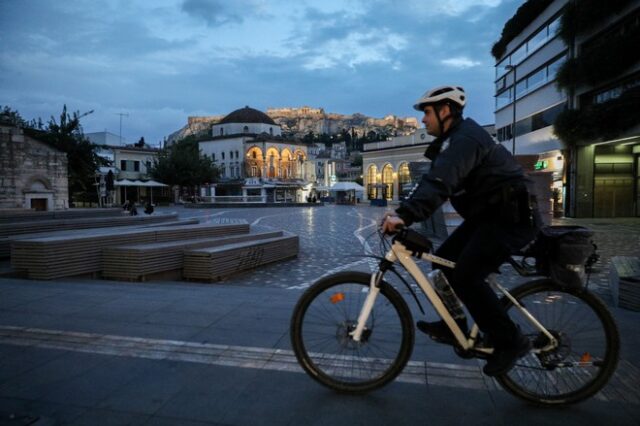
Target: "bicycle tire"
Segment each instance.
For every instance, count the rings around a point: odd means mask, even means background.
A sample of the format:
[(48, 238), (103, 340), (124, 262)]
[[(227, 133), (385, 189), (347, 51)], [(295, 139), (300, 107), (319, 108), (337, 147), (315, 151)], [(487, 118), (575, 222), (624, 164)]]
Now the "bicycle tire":
[[(380, 289), (373, 310), (369, 318), (362, 342), (356, 344), (347, 334), (354, 327), (369, 287), (371, 274), (359, 272), (342, 272), (322, 278), (305, 291), (294, 308), (290, 329), (290, 335), (293, 349), (298, 361), (308, 375), (323, 385), (342, 393), (364, 393), (382, 387), (398, 376), (410, 358), (414, 343), (414, 331), (412, 315), (402, 296), (387, 282), (381, 280)], [(397, 343), (384, 340), (399, 339)]]
[[(496, 378), (500, 385), (508, 392), (529, 402), (540, 405), (567, 405), (577, 403), (591, 397), (604, 387), (616, 369), (619, 357), (620, 341), (618, 329), (610, 312), (599, 298), (587, 290), (562, 288), (549, 279), (542, 279), (523, 284), (514, 289), (510, 293), (560, 341), (559, 347), (551, 351), (535, 354), (531, 353), (520, 359), (510, 371)], [(520, 315), (510, 315), (520, 326), (525, 335), (529, 334), (535, 346), (542, 347), (546, 339)], [(501, 300), (507, 310), (515, 307), (506, 297)]]

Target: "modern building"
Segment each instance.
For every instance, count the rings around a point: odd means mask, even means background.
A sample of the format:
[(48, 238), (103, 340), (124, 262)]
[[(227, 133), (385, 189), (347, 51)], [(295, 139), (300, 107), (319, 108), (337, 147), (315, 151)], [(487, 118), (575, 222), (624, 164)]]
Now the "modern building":
[(37, 135), (30, 136), (25, 134), (25, 130), (11, 125), (0, 124), (0, 208), (22, 208), (40, 210), (56, 210), (68, 208), (68, 161), (65, 153), (37, 139)]
[(280, 127), (265, 113), (247, 106), (232, 112), (211, 127), (211, 139), (199, 141), (200, 154), (210, 157), (220, 170), (220, 181), (202, 189), (202, 196), (216, 202), (246, 201), (279, 202), (303, 202), (309, 195), (313, 184), (316, 180), (315, 163), (308, 161), (307, 144), (298, 140), (284, 138)]
[(637, 46), (640, 41), (640, 2), (633, 0), (616, 2), (556, 0), (528, 0), (505, 26), (502, 37), (491, 51), (496, 59), (496, 108), (495, 115), (497, 138), (517, 155), (539, 155), (536, 169), (552, 171), (554, 198), (563, 203), (566, 216), (576, 217), (615, 217), (640, 215), (639, 191), (640, 179), (640, 59)]
[(499, 56), (495, 69), (495, 127), (498, 141), (503, 144), (516, 156), (539, 155), (538, 171), (547, 170), (553, 174), (552, 190), (559, 194), (558, 202), (562, 202), (564, 161), (561, 142), (552, 129), (556, 117), (567, 107), (567, 95), (556, 85), (556, 76), (559, 68), (567, 59), (569, 52), (568, 47), (559, 35), (560, 21), (567, 0), (549, 2), (548, 7), (531, 19), (531, 22), (506, 44), (503, 54)]

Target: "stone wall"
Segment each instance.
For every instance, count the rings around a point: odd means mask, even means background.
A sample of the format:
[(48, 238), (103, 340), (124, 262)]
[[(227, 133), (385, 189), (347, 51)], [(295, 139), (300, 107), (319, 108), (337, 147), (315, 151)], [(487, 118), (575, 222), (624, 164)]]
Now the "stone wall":
[(68, 207), (68, 185), (67, 162), (66, 154), (51, 147), (46, 144), (24, 134), (22, 129), (6, 126), (0, 126), (0, 208), (45, 208), (49, 210), (63, 209)]

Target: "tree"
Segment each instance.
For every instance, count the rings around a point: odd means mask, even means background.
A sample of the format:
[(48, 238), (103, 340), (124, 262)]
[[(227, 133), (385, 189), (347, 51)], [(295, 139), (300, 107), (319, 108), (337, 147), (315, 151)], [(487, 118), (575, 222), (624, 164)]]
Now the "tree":
[(91, 201), (97, 199), (97, 193), (95, 189), (95, 174), (99, 167), (108, 164), (107, 160), (97, 155), (96, 146), (85, 138), (80, 122), (81, 118), (92, 113), (94, 110), (81, 114), (77, 111), (69, 116), (66, 105), (64, 105), (58, 122), (53, 116), (38, 137), (68, 155), (68, 174), (70, 206), (73, 199), (81, 199), (85, 201)]
[(161, 150), (150, 171), (151, 176), (155, 179), (166, 184), (190, 188), (207, 183), (212, 183), (217, 181), (219, 177), (219, 171), (214, 162), (207, 156), (201, 156), (197, 139), (194, 135), (190, 135), (172, 145)]

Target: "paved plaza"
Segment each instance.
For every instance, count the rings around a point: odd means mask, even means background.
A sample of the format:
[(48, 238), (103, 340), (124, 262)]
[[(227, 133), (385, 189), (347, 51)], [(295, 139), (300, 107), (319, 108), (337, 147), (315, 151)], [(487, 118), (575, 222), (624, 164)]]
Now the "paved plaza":
[[(340, 395), (320, 386), (301, 371), (291, 351), (288, 330), (292, 309), (303, 290), (319, 277), (340, 270), (370, 271), (375, 264), (361, 256), (370, 250), (379, 253), (375, 226), (386, 209), (366, 206), (323, 206), (307, 208), (234, 209), (184, 209), (180, 207), (159, 208), (159, 212), (177, 212), (181, 218), (197, 217), (204, 222), (225, 218), (244, 218), (258, 230), (283, 229), (300, 235), (299, 257), (213, 284), (167, 281), (137, 283), (79, 278), (39, 281), (0, 277), (0, 425), (376, 425), (513, 425), (640, 425), (640, 313), (613, 307), (608, 282), (611, 255), (640, 255), (640, 219), (562, 220), (558, 222), (591, 226), (601, 254), (597, 273), (591, 277), (590, 287), (610, 306), (622, 335), (621, 363), (609, 385), (595, 397), (579, 405), (561, 409), (533, 407), (514, 398), (481, 373), (482, 361), (458, 359), (451, 349), (418, 335), (410, 364), (398, 380), (380, 390), (361, 396)], [(504, 266), (501, 280), (509, 287), (523, 280)], [(414, 320), (422, 318), (414, 308)], [(8, 269), (5, 261), (0, 270)]]

